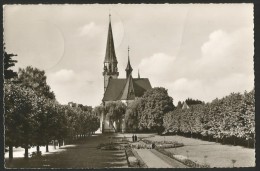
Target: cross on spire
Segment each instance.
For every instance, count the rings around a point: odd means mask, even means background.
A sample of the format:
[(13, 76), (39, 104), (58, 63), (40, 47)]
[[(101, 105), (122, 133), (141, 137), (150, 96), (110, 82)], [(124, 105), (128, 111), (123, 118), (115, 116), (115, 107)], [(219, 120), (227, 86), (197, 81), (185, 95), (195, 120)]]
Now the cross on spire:
[(129, 59), (129, 53), (130, 49), (128, 45), (128, 61)]
[(111, 17), (110, 8), (109, 11), (109, 20), (111, 23)]

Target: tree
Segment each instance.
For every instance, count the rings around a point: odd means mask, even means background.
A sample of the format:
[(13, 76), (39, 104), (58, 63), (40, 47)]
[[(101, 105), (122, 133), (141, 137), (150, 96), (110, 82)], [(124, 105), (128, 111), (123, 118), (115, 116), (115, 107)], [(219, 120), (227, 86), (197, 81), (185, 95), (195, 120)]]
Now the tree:
[(110, 119), (109, 120), (111, 123), (112, 126), (115, 121), (117, 128), (113, 128), (117, 131), (119, 131), (120, 127), (120, 123), (122, 123), (122, 120), (124, 117), (126, 109), (126, 105), (120, 101), (115, 101), (117, 102), (110, 102), (105, 105), (105, 107), (104, 112), (106, 113), (106, 117)]
[(166, 131), (170, 132), (174, 132), (179, 131), (185, 135), (199, 135), (206, 136), (210, 142), (214, 137), (217, 143), (219, 139), (222, 140), (222, 143), (227, 143), (235, 145), (238, 143), (243, 144), (243, 141), (247, 141), (247, 147), (254, 138), (255, 134), (255, 122), (254, 118), (255, 114), (255, 105), (254, 90), (250, 91), (252, 92), (242, 94), (238, 93), (232, 93), (229, 95), (220, 99), (216, 99), (209, 103), (203, 104), (193, 105), (188, 109), (176, 108), (173, 112), (167, 113), (164, 117), (163, 121), (163, 125)]
[(6, 102), (5, 111), (5, 129), (6, 145), (8, 145), (11, 153), (13, 146), (22, 146), (25, 150), (25, 158), (28, 158), (28, 148), (33, 145), (34, 131), (37, 124), (34, 119), (36, 114), (32, 111), (35, 108), (37, 97), (33, 90), (24, 88), (17, 85), (11, 84), (6, 84), (5, 89), (5, 104)]
[(93, 114), (99, 118), (101, 118), (104, 111), (104, 109), (103, 105), (98, 105), (100, 106), (96, 106), (93, 110)]
[(55, 97), (54, 93), (50, 90), (50, 86), (47, 84), (46, 80), (47, 78), (44, 70), (41, 70), (37, 68), (33, 68), (32, 66), (28, 66), (24, 69), (19, 68), (18, 75), (18, 81), (21, 82), (21, 86), (32, 89), (35, 91), (38, 96), (45, 96), (46, 98), (55, 99)]
[(202, 104), (203, 102), (197, 99), (198, 100), (191, 99), (193, 98), (189, 98), (185, 100), (186, 104), (189, 106), (193, 105)]
[(16, 64), (14, 63), (17, 63), (17, 60), (15, 60), (11, 59), (15, 56), (18, 56), (14, 54), (8, 54), (5, 50), (5, 46), (4, 48), (4, 78), (8, 80), (13, 78), (17, 76), (17, 73), (10, 69), (12, 67)]
[(141, 117), (140, 116), (139, 128), (144, 129), (152, 130), (157, 132), (160, 133), (163, 131), (163, 118), (165, 114), (173, 110), (174, 108), (173, 101), (172, 97), (169, 96), (167, 90), (164, 88), (158, 87), (149, 90), (145, 92), (146, 93), (142, 96), (143, 102), (143, 109)]
[[(29, 66), (24, 69), (19, 68), (18, 74), (18, 78), (17, 79), (20, 84), (20, 86), (34, 91), (38, 97), (35, 102), (37, 105), (36, 104), (35, 114), (38, 114), (35, 116), (36, 122), (37, 120), (38, 127), (35, 128), (35, 139), (34, 143), (36, 143), (37, 147), (37, 152), (39, 152), (39, 146), (43, 144), (46, 144), (44, 134), (49, 134), (45, 131), (47, 130), (46, 125), (50, 125), (48, 123), (44, 122), (44, 118), (48, 117), (48, 113), (44, 110), (47, 109), (43, 107), (45, 103), (50, 104), (46, 102), (49, 100), (53, 100), (56, 98), (55, 97), (54, 93), (50, 90), (50, 86), (47, 84), (46, 80), (47, 78), (44, 70), (41, 70), (37, 68), (33, 68), (32, 66)], [(48, 110), (48, 112), (52, 113), (55, 109), (48, 107), (46, 108), (51, 109), (52, 109), (52, 111)], [(47, 147), (46, 145), (46, 150), (48, 150)]]
[(139, 98), (135, 100), (128, 105), (127, 108), (125, 115), (125, 122), (126, 128), (127, 130), (132, 132), (133, 131), (137, 131), (138, 129), (138, 125), (140, 116), (142, 112), (142, 107), (141, 109), (142, 102), (142, 98)]

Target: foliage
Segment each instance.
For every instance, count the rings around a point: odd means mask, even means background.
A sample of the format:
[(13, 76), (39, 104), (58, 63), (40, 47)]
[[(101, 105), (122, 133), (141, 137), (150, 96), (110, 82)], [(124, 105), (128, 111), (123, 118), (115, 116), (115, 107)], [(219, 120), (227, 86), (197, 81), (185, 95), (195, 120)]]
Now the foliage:
[(202, 104), (203, 102), (197, 99), (195, 100), (191, 98), (189, 98), (184, 101), (186, 102), (188, 106), (193, 105)]
[(17, 73), (10, 69), (10, 68), (14, 66), (17, 61), (18, 60), (15, 60), (11, 59), (15, 56), (18, 56), (14, 54), (9, 54), (5, 51), (5, 47), (4, 49), (4, 78), (8, 80), (9, 79), (11, 79), (17, 76)]
[(134, 132), (138, 130), (138, 125), (139, 121), (138, 123), (140, 116), (141, 118), (142, 108), (142, 98), (138, 98), (140, 99), (137, 99), (128, 105), (127, 108), (125, 115), (125, 119), (126, 127), (128, 131), (133, 132), (134, 130)]
[(174, 109), (173, 101), (172, 97), (169, 96), (167, 90), (163, 88), (159, 87), (148, 90), (145, 93), (142, 97), (142, 112), (139, 119), (139, 129), (145, 129), (158, 131), (160, 134), (163, 130), (163, 118), (165, 114)]
[(253, 140), (255, 133), (255, 122), (254, 117), (255, 113), (255, 109), (254, 90), (250, 92), (245, 92), (244, 94), (236, 93), (232, 93), (228, 96), (221, 99), (216, 99), (209, 103), (205, 104), (193, 105), (188, 109), (182, 109), (178, 108), (173, 111), (168, 113), (164, 116), (163, 123), (166, 132), (171, 132), (187, 134), (191, 135), (198, 135), (211, 137), (217, 140), (219, 139), (225, 141), (225, 139), (232, 140), (235, 146), (237, 140)]
[(124, 117), (124, 115), (126, 110), (126, 106), (123, 102), (119, 101), (115, 101), (117, 102), (112, 102), (106, 103), (105, 108), (104, 108), (106, 115), (107, 113), (106, 117), (108, 117), (111, 122), (115, 122), (113, 121), (120, 122)]
[(23, 146), (33, 145), (33, 141), (32, 141), (34, 133), (34, 129), (36, 126), (36, 121), (34, 120), (36, 113), (33, 112), (36, 106), (35, 100), (36, 102), (37, 98), (37, 97), (32, 90), (20, 87), (20, 86), (10, 83), (5, 85), (5, 99), (4, 97), (5, 103), (5, 133), (6, 145)]
[[(67, 105), (60, 105), (55, 99), (54, 93), (50, 91), (50, 89), (46, 82), (46, 77), (44, 72), (36, 68), (28, 67), (25, 69), (19, 69), (18, 79), (20, 84), (13, 82), (7, 82), (5, 85), (5, 94), (4, 98), (5, 104), (5, 143), (9, 146), (20, 146), (27, 149), (31, 146), (48, 145), (51, 140), (56, 140), (73, 139), (78, 135), (86, 135), (95, 132), (99, 127), (99, 119), (92, 111), (92, 107), (88, 106), (78, 107), (71, 107)], [(28, 153), (26, 152), (24, 157), (28, 158)]]
[(54, 93), (50, 90), (50, 86), (48, 85), (47, 84), (46, 80), (47, 78), (44, 70), (40, 70), (37, 68), (33, 68), (32, 66), (28, 66), (24, 69), (19, 68), (18, 75), (18, 82), (21, 82), (21, 86), (28, 88), (30, 88), (34, 90), (38, 96), (44, 96), (51, 99), (55, 99), (55, 97)]
[(93, 110), (93, 113), (96, 117), (101, 118), (102, 114), (104, 111), (104, 106), (102, 105), (98, 105), (100, 106), (96, 106)]

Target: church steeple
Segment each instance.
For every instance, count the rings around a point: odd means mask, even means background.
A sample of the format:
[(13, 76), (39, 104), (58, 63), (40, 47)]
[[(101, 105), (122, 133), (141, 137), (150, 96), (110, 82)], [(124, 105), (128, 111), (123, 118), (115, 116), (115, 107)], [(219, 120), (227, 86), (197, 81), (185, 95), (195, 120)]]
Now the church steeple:
[(111, 21), (111, 16), (109, 13), (109, 22), (108, 35), (107, 40), (106, 53), (104, 62), (113, 62), (117, 63), (117, 60), (115, 52), (114, 43), (112, 30)]
[(127, 66), (125, 70), (126, 72), (126, 78), (128, 78), (131, 74), (133, 70), (130, 63), (129, 54), (129, 45), (128, 47), (128, 61)]
[(104, 78), (104, 90), (105, 92), (109, 81), (111, 78), (115, 79), (117, 78), (119, 74), (117, 66), (118, 61), (117, 60), (114, 45), (113, 35), (112, 31), (111, 20), (111, 16), (109, 13), (109, 23), (108, 32), (107, 41), (105, 57), (104, 64), (103, 74)]

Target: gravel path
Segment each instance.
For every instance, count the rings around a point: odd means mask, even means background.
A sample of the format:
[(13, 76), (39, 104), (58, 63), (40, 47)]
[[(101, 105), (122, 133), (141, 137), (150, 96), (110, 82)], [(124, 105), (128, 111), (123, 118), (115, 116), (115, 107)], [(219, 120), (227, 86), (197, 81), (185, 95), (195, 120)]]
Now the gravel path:
[(151, 149), (151, 152), (163, 160), (169, 164), (174, 168), (188, 168), (187, 166), (182, 163), (167, 156), (161, 153), (154, 149)]
[(148, 167), (149, 168), (172, 168), (172, 166), (157, 156), (148, 149), (135, 149), (135, 150), (145, 163)]

